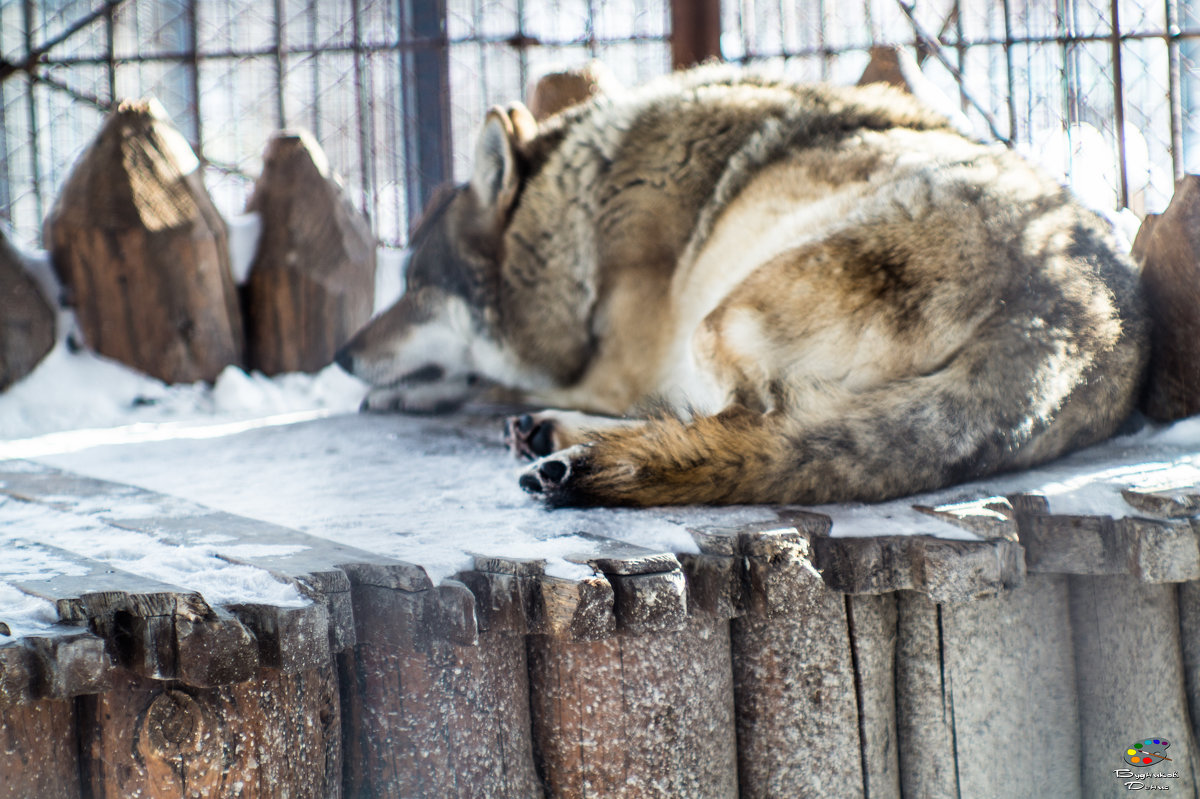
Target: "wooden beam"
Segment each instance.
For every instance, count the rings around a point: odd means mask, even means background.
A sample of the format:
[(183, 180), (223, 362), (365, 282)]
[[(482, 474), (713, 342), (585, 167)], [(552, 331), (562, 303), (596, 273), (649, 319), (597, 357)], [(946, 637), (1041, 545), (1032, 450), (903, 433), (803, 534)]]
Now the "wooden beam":
[(676, 69), (685, 69), (712, 59), (720, 60), (721, 11), (720, 0), (671, 0), (671, 42), (672, 66)]

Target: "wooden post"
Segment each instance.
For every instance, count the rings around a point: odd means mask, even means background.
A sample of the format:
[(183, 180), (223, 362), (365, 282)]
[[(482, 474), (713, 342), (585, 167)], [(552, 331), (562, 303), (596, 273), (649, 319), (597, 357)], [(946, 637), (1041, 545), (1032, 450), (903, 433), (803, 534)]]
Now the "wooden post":
[(749, 613), (732, 621), (732, 650), (737, 713), (739, 778), (742, 797), (820, 796), (865, 797), (856, 689), (844, 596), (828, 588), (804, 555), (807, 548), (785, 541), (763, 542), (770, 549), (749, 558), (752, 587), (756, 572), (771, 572), (770, 591), (761, 596), (752, 588)]
[(81, 698), (81, 741), (86, 796), (104, 797), (152, 796), (167, 799), (201, 796), (283, 796), (318, 799), (339, 795), (341, 785), (340, 710), (336, 675), (332, 666), (289, 675), (263, 668), (253, 680), (209, 690), (152, 681), (125, 674), (114, 689), (98, 696)]
[(241, 363), (243, 343), (240, 312), (230, 270), (226, 228), (205, 189), (196, 158), (181, 135), (170, 125), (157, 102), (125, 103), (108, 118), (97, 137), (77, 162), (46, 222), (45, 238), (58, 274), (89, 345), (98, 352), (170, 383), (214, 380), (226, 365)]
[[(1176, 589), (1174, 584), (1147, 584), (1127, 576), (1086, 576), (1070, 577), (1070, 616), (1075, 652), (1079, 713), (1083, 796), (1098, 799), (1128, 795), (1124, 782), (1112, 773), (1124, 764), (1121, 758), (1128, 746), (1149, 736), (1169, 740), (1171, 761), (1152, 770), (1178, 772), (1178, 779), (1148, 780), (1147, 785), (1167, 786), (1173, 794), (1193, 795), (1200, 787), (1200, 755), (1188, 717)], [(1154, 674), (1153, 686), (1145, 685), (1145, 677)]]
[(1200, 232), (1200, 175), (1187, 175), (1177, 184), (1175, 193), (1167, 209), (1159, 217), (1148, 216), (1134, 243), (1133, 256), (1143, 265), (1141, 280), (1148, 304), (1151, 323), (1150, 365), (1142, 407), (1147, 416), (1158, 421), (1169, 421), (1200, 413)]
[(895, 594), (847, 596), (847, 608), (855, 684), (858, 701), (858, 723), (862, 754), (864, 795), (870, 799), (901, 799), (897, 728), (895, 672), (897, 636), (897, 599)]
[(712, 59), (720, 59), (721, 9), (720, 0), (671, 0), (671, 41), (672, 65), (674, 69), (685, 69)]
[(738, 796), (732, 677), (729, 656), (729, 628), (726, 620), (702, 614), (692, 616), (681, 630), (640, 636), (623, 634), (601, 641), (573, 641), (565, 637), (537, 636), (529, 637), (529, 672), (535, 748), (548, 795), (568, 799), (597, 796), (610, 798), (656, 796), (688, 798)]
[(80, 797), (79, 768), (74, 707), (73, 702), (60, 700), (42, 700), (8, 706), (0, 700), (0, 795), (8, 799), (41, 799), (45, 797)]
[(308, 134), (286, 133), (273, 136), (264, 154), (264, 168), (246, 208), (261, 215), (262, 233), (245, 291), (247, 366), (270, 375), (296, 371), (315, 372), (331, 362), (337, 349), (371, 317), (374, 301), (376, 243), (367, 220), (353, 205), (317, 143)]
[(34, 279), (27, 271), (21, 256), (0, 229), (0, 391), (28, 374), (54, 346), (56, 332), (55, 312)]
[(492, 632), (481, 635), (478, 646), (460, 646), (435, 639), (418, 648), (366, 642), (339, 656), (343, 695), (347, 796), (425, 796), (452, 799), (489, 796), (533, 799), (543, 795), (533, 764), (524, 637)]

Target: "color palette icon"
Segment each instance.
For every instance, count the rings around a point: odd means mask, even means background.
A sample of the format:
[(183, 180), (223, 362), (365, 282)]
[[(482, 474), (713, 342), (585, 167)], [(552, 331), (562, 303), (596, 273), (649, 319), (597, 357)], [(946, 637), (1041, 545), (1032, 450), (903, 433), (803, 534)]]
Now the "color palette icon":
[(1167, 740), (1159, 738), (1145, 738), (1130, 744), (1123, 753), (1123, 759), (1130, 765), (1137, 767), (1145, 767), (1152, 766), (1163, 761), (1168, 761), (1172, 760), (1163, 753), (1170, 745)]

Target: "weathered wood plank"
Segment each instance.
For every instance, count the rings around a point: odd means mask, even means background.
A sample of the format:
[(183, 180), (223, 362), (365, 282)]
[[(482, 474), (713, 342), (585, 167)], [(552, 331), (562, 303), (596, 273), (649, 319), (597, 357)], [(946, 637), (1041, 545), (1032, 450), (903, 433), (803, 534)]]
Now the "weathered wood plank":
[(1145, 783), (1168, 787), (1172, 794), (1194, 795), (1200, 788), (1200, 753), (1189, 721), (1181, 647), (1179, 638), (1180, 624), (1176, 585), (1148, 584), (1128, 575), (1098, 576), (1070, 576), (1070, 618), (1075, 655), (1083, 787), (1083, 796), (1098, 799), (1128, 795), (1124, 782), (1112, 772), (1123, 765), (1120, 759), (1126, 747), (1148, 736), (1169, 740), (1172, 761), (1152, 770), (1178, 772), (1178, 778)]
[(534, 766), (531, 741), (525, 639), (492, 631), (482, 634), (478, 646), (466, 647), (435, 640), (423, 650), (363, 643), (339, 656), (346, 737), (346, 796), (459, 797), (541, 797), (543, 793)]
[[(1079, 785), (1080, 766), (1079, 738), (1074, 734), (1079, 716), (1075, 693), (1075, 657), (1070, 645), (1071, 631), (1066, 577), (1058, 575), (1031, 575), (1022, 586), (989, 599), (940, 605), (940, 639), (925, 642), (940, 654), (942, 669), (942, 691), (954, 739), (954, 757), (958, 795), (1017, 799), (1044, 794), (1051, 787), (1056, 798), (1084, 797)], [(1029, 759), (998, 757), (994, 754), (1012, 746), (1016, 740), (1037, 766), (1031, 769)]]
[(105, 691), (112, 684), (116, 671), (116, 666), (103, 640), (87, 631), (68, 629), (24, 637), (20, 643), (33, 655), (34, 695), (39, 698), (65, 699), (84, 694)]
[(572, 797), (734, 797), (738, 795), (732, 676), (730, 669), (728, 622), (703, 615), (690, 617), (684, 628), (655, 635), (619, 635), (599, 641), (571, 641), (563, 637), (533, 636), (529, 644), (529, 669), (535, 748), (548, 795), (568, 799)]
[(1026, 575), (1022, 547), (1010, 540), (963, 541), (931, 538), (924, 536), (875, 536), (858, 538), (814, 538), (815, 561), (831, 588), (850, 594), (888, 593), (900, 590), (915, 590), (937, 601), (956, 601), (993, 595), (1020, 584)]
[(532, 582), (530, 594), (530, 607), (527, 618), (530, 633), (561, 637), (582, 641), (592, 641), (612, 637), (617, 628), (614, 610), (615, 599), (613, 586), (604, 577), (596, 576), (577, 581), (543, 575)]
[[(742, 797), (817, 796), (864, 797), (859, 718), (845, 597), (827, 587), (796, 541), (786, 550), (779, 541), (771, 541), (775, 561), (764, 560), (764, 570), (770, 567), (779, 583), (764, 595), (772, 601), (752, 604), (748, 613), (731, 621), (731, 641), (736, 702), (739, 782)], [(826, 757), (829, 751), (837, 751), (840, 756)], [(751, 563), (751, 580), (756, 580)]]
[(1180, 582), (1200, 578), (1200, 549), (1193, 529), (1187, 521), (1165, 521), (1135, 518), (1114, 519), (1100, 516), (1073, 516), (1029, 514), (1020, 516), (1019, 531), (1021, 544), (1025, 547), (1027, 568), (1031, 572), (1104, 575), (1131, 575), (1145, 582)]
[(33, 370), (53, 347), (56, 339), (56, 313), (36, 281), (28, 271), (20, 254), (10, 243), (4, 230), (0, 228), (0, 392)]
[(306, 133), (276, 133), (267, 144), (262, 171), (246, 209), (261, 214), (262, 232), (244, 291), (248, 366), (269, 375), (297, 371), (314, 372), (332, 362), (336, 350), (370, 318), (374, 304), (376, 242), (366, 219), (354, 206), (317, 142)]
[(71, 702), (60, 700), (42, 700), (9, 706), (0, 700), (0, 795), (6, 799), (43, 799), (63, 797), (67, 799), (80, 796), (79, 762), (74, 708)]
[(88, 344), (98, 352), (168, 382), (213, 381), (227, 364), (241, 364), (243, 343), (240, 311), (230, 268), (225, 224), (204, 187), (198, 160), (156, 102), (125, 103), (108, 117), (96, 138), (78, 159), (45, 223), (45, 236), (54, 264)]
[(63, 622), (84, 623), (103, 638), (122, 666), (144, 676), (164, 679), (179, 678), (195, 685), (210, 686), (248, 679), (258, 667), (258, 649), (254, 638), (240, 622), (225, 610), (211, 608), (197, 592), (137, 575), (53, 547), (40, 546), (60, 562), (70, 564), (74, 572), (40, 580), (11, 578), (6, 581), (23, 591), (54, 603)]
[(897, 594), (898, 619), (895, 676), (898, 758), (902, 796), (918, 796), (927, 799), (959, 799), (955, 767), (956, 750), (952, 719), (952, 708), (947, 702), (939, 647), (941, 627), (940, 607), (918, 592), (902, 591)]
[(896, 594), (848, 596), (846, 601), (848, 626), (858, 710), (858, 725), (863, 771), (863, 794), (870, 799), (901, 799), (896, 715), (895, 661), (898, 631)]
[(335, 670), (330, 667), (289, 674), (264, 668), (255, 678), (238, 684), (209, 689), (197, 689), (124, 675), (109, 692), (79, 700), (85, 795), (103, 797), (152, 796), (156, 797), (233, 796), (262, 797), (283, 796), (319, 799), (340, 795), (341, 768), (339, 695)]
[(683, 553), (678, 556), (686, 578), (688, 610), (692, 613), (702, 611), (721, 618), (731, 618), (743, 614), (745, 605), (741, 560), (731, 556), (700, 553)]
[(287, 674), (328, 666), (331, 660), (329, 633), (330, 625), (328, 609), (324, 604), (315, 603), (301, 607), (282, 607), (253, 603), (228, 605), (228, 609), (242, 621), (256, 638), (261, 666), (282, 670)]

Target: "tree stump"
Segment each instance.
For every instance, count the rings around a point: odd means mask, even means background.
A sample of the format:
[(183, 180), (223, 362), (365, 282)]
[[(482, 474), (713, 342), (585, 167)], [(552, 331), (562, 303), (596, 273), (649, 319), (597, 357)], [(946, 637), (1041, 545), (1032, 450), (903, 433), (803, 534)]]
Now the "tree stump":
[(374, 302), (376, 243), (366, 219), (350, 202), (339, 179), (330, 170), (324, 152), (308, 134), (284, 133), (274, 136), (266, 148), (263, 171), (246, 208), (261, 215), (262, 233), (245, 292), (249, 367), (270, 375), (295, 371), (315, 372), (331, 362), (337, 349), (372, 316)]
[(1158, 421), (1170, 421), (1200, 413), (1200, 232), (1200, 175), (1187, 175), (1179, 182), (1170, 204), (1161, 216), (1148, 216), (1134, 243), (1132, 255), (1143, 267), (1141, 280), (1152, 320), (1150, 365), (1142, 406), (1143, 413)]
[(26, 269), (21, 255), (10, 243), (4, 233), (0, 230), (0, 392), (29, 373), (53, 347), (56, 333), (55, 312), (33, 277)]
[(198, 160), (156, 101), (125, 102), (108, 118), (97, 137), (77, 162), (46, 222), (44, 239), (88, 343), (95, 351), (170, 383), (213, 380), (226, 365), (241, 363), (243, 341), (237, 297), (230, 270), (226, 228), (202, 182)]

